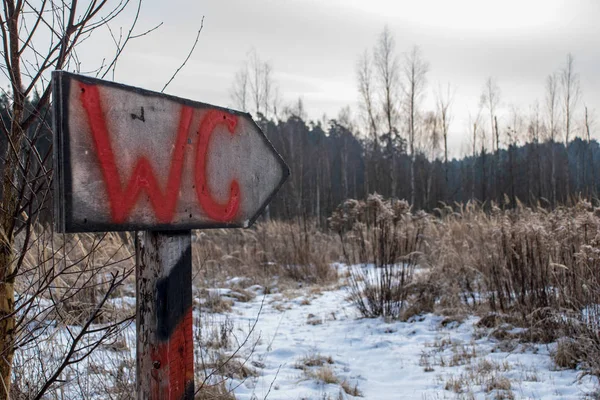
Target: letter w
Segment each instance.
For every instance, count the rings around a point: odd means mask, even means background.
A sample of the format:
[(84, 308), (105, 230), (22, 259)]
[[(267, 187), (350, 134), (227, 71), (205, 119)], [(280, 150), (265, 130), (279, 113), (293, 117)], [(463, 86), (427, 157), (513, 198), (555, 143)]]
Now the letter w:
[(90, 128), (103, 179), (106, 185), (112, 219), (116, 224), (125, 222), (143, 191), (146, 191), (157, 219), (161, 223), (168, 223), (172, 221), (175, 211), (180, 187), (184, 162), (186, 138), (191, 122), (193, 112), (191, 108), (182, 105), (179, 124), (165, 191), (162, 191), (149, 161), (145, 156), (139, 157), (134, 167), (129, 180), (124, 189), (116, 163), (109, 133), (107, 127), (98, 89), (96, 85), (80, 83), (82, 105), (87, 115)]

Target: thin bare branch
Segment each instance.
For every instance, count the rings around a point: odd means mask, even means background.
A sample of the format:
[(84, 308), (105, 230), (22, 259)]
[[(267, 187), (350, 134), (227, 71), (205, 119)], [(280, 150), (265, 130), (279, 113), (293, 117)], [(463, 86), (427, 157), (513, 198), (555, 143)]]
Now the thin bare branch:
[(181, 70), (187, 63), (194, 51), (199, 40), (200, 35), (202, 31), (204, 22), (204, 15), (201, 20), (201, 25), (198, 31), (194, 42), (187, 56), (183, 62), (177, 69), (175, 72), (163, 87), (161, 90), (162, 93), (174, 79)]

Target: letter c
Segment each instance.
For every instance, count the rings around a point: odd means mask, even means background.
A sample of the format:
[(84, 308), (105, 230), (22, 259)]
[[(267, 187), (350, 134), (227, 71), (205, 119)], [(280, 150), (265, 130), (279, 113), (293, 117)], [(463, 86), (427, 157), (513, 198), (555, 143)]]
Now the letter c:
[(230, 184), (230, 193), (229, 198), (226, 204), (222, 204), (215, 201), (210, 192), (208, 185), (206, 174), (208, 155), (208, 148), (211, 136), (216, 126), (220, 124), (225, 124), (232, 136), (238, 123), (238, 117), (222, 111), (216, 110), (208, 110), (204, 116), (200, 124), (199, 131), (199, 139), (197, 145), (195, 167), (195, 177), (196, 191), (199, 203), (208, 216), (214, 220), (221, 222), (229, 222), (235, 217), (239, 209), (240, 197), (240, 190), (238, 181), (234, 179)]

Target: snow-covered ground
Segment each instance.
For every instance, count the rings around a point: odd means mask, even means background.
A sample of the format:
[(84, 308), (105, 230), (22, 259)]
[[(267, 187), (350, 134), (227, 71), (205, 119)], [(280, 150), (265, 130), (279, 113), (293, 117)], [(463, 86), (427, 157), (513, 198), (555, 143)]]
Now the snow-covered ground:
[[(235, 303), (229, 312), (196, 314), (195, 336), (202, 332), (204, 347), (195, 350), (209, 361), (211, 352), (222, 352), (226, 357), (243, 343), (235, 360), (252, 370), (245, 379), (234, 373), (235, 378), (227, 380), (226, 385), (239, 400), (270, 399), (274, 400), (335, 399), (564, 399), (599, 398), (589, 395), (597, 386), (596, 378), (583, 377), (581, 371), (556, 369), (550, 356), (556, 345), (536, 345), (513, 342), (500, 342), (491, 336), (491, 329), (477, 328), (477, 316), (454, 320), (431, 314), (421, 315), (404, 322), (360, 318), (356, 310), (348, 301), (348, 290), (342, 283), (331, 288), (305, 287), (264, 295), (262, 286), (256, 285), (245, 288), (245, 296), (236, 291), (246, 286), (244, 278), (232, 278), (223, 287), (204, 290), (213, 298), (220, 297)], [(65, 386), (62, 392), (65, 398), (78, 398), (79, 376), (86, 376), (86, 392), (93, 398), (103, 398), (103, 393), (115, 386), (107, 381), (107, 377), (120, 373), (114, 380), (124, 381), (130, 388), (135, 378), (135, 323), (124, 331), (120, 345), (102, 346), (82, 363), (69, 368), (60, 376)], [(229, 348), (220, 348), (218, 342), (212, 349), (206, 341), (212, 333), (204, 328), (210, 326), (216, 338), (222, 337), (222, 329), (229, 330)], [(50, 360), (60, 356), (63, 345), (43, 348), (42, 356)], [(111, 299), (114, 304), (132, 310), (135, 298)], [(68, 342), (67, 331), (56, 328), (54, 343)], [(22, 351), (16, 361), (32, 359), (36, 349)], [(247, 291), (256, 293), (256, 297), (248, 301)], [(37, 374), (24, 363), (23, 367), (30, 374)], [(206, 304), (206, 300), (197, 300), (196, 304)]]
[[(250, 359), (259, 375), (242, 381), (232, 380), (229, 384), (238, 399), (322, 399), (356, 398), (342, 391), (340, 384), (345, 381), (348, 388), (356, 388), (366, 399), (451, 399), (455, 398), (496, 399), (580, 399), (593, 391), (595, 378), (581, 378), (579, 371), (556, 369), (549, 355), (554, 345), (528, 345), (516, 343), (508, 348), (489, 336), (490, 331), (476, 328), (478, 318), (470, 317), (461, 322), (442, 323), (444, 317), (429, 314), (417, 317), (407, 322), (387, 322), (382, 319), (361, 319), (346, 299), (348, 292), (344, 287), (320, 293), (308, 289), (295, 291), (299, 296), (278, 294), (260, 295), (250, 302), (235, 304), (229, 317), (236, 326), (247, 328), (253, 324), (260, 310), (260, 316), (253, 335), (261, 335)], [(326, 376), (334, 375), (340, 383), (326, 383), (320, 380), (324, 368)], [(322, 360), (323, 366), (306, 366), (308, 360)]]

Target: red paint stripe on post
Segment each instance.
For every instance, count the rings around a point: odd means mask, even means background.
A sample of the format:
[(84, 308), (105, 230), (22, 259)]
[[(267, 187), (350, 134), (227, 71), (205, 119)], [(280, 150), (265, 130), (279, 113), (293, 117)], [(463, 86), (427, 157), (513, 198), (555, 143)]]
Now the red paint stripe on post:
[(130, 178), (125, 188), (122, 187), (122, 180), (116, 164), (110, 136), (106, 124), (105, 117), (100, 98), (98, 87), (94, 85), (79, 83), (81, 91), (81, 102), (86, 113), (102, 174), (107, 190), (113, 222), (118, 223), (125, 222), (143, 191), (146, 191), (158, 221), (162, 223), (168, 223), (172, 221), (174, 215), (182, 177), (185, 153), (186, 138), (191, 122), (193, 112), (191, 108), (182, 105), (178, 130), (165, 190), (162, 191), (149, 160), (144, 155), (138, 159)]
[(193, 363), (192, 308), (189, 308), (180, 324), (176, 327), (166, 342), (160, 343), (158, 347), (152, 350), (152, 358), (155, 364), (153, 374), (153, 386), (151, 390), (155, 399), (176, 400), (193, 398), (193, 384), (194, 380)]

